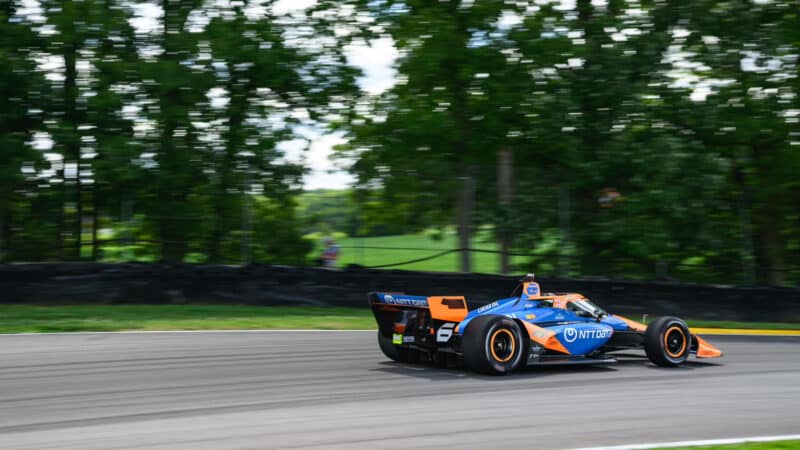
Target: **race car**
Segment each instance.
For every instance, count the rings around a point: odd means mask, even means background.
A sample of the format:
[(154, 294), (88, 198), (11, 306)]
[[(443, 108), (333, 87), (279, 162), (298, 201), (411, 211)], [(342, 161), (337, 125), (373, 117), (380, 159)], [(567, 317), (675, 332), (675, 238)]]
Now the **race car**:
[(370, 304), (378, 325), (378, 342), (383, 353), (394, 361), (410, 363), (426, 360), (443, 363), (462, 360), (468, 368), (480, 373), (505, 374), (528, 366), (562, 364), (608, 364), (617, 362), (611, 352), (643, 348), (650, 361), (659, 366), (680, 366), (692, 353), (698, 358), (722, 357), (721, 351), (691, 331), (684, 321), (676, 317), (659, 317), (647, 325), (624, 317), (608, 313), (579, 293), (543, 293), (533, 274), (527, 274), (519, 283), (510, 296), (470, 311), (464, 296), (421, 296), (376, 292), (368, 294)]

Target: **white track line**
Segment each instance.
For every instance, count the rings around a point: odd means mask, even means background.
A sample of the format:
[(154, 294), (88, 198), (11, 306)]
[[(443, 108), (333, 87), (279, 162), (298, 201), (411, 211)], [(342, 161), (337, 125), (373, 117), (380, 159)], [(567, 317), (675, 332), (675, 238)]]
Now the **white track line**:
[(721, 439), (669, 442), (623, 445), (580, 448), (575, 450), (642, 450), (658, 448), (691, 447), (698, 446), (738, 444), (749, 442), (767, 442), (789, 440), (800, 440), (800, 435), (784, 435), (780, 436), (765, 436)]

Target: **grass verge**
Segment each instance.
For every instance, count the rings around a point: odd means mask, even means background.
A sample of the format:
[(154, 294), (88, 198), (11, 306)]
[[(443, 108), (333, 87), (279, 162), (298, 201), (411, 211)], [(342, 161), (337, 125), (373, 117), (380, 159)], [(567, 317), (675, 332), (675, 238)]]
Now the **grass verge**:
[[(135, 330), (154, 331), (192, 330), (305, 329), (376, 329), (376, 324), (369, 309), (361, 308), (306, 306), (271, 307), (229, 305), (79, 305), (57, 306), (0, 305), (0, 333), (42, 332), (113, 331)], [(800, 330), (800, 324), (690, 321), (691, 327), (785, 330)]]
[(723, 321), (688, 320), (689, 327), (696, 328), (710, 328), (733, 329), (748, 329), (771, 330), (800, 330), (800, 323), (783, 323), (761, 322), (745, 322)]
[(0, 309), (0, 333), (39, 332), (116, 331), (134, 330), (151, 331), (194, 330), (302, 329), (375, 329), (375, 322), (370, 311), (366, 309), (308, 306), (286, 307), (269, 307), (226, 305), (80, 305), (58, 306), (2, 305)]

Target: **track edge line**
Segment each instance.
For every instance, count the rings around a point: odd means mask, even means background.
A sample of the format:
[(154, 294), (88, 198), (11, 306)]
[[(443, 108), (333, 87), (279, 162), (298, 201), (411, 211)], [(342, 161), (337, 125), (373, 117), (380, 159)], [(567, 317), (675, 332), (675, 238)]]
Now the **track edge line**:
[(637, 444), (576, 448), (571, 450), (642, 450), (662, 448), (687, 447), (691, 447), (713, 445), (719, 445), (738, 444), (750, 442), (769, 442), (800, 439), (800, 434), (795, 435), (762, 436), (735, 438), (729, 438), (687, 441)]

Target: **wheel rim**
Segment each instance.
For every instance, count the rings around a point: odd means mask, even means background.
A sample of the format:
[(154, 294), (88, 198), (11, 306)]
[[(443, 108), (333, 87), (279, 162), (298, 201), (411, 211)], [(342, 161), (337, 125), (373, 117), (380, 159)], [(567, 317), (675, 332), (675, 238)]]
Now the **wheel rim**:
[(664, 335), (664, 344), (667, 355), (673, 358), (680, 358), (683, 354), (687, 344), (686, 335), (680, 326), (673, 326), (668, 328)]
[(513, 357), (515, 350), (515, 340), (511, 331), (503, 328), (495, 331), (492, 335), (490, 339), (489, 345), (492, 357), (498, 362), (503, 363), (509, 361)]

